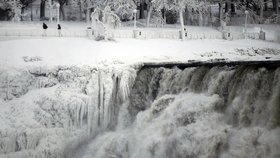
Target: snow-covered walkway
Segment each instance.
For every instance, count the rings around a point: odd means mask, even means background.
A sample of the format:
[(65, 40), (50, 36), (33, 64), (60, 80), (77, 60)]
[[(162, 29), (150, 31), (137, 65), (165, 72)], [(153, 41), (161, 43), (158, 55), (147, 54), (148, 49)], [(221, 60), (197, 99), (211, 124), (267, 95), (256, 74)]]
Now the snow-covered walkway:
[(46, 65), (50, 66), (65, 65), (90, 65), (120, 63), (131, 64), (145, 62), (186, 62), (190, 60), (198, 60), (203, 61), (213, 59), (240, 60), (267, 60), (268, 58), (271, 60), (280, 60), (280, 44), (254, 40), (238, 40), (234, 41), (218, 40), (191, 40), (187, 41), (160, 39), (141, 40), (133, 39), (118, 39), (112, 42), (105, 42), (103, 41), (99, 42), (84, 38), (39, 38), (37, 39), (25, 39), (0, 41), (0, 60), (1, 66), (6, 65), (19, 67), (31, 65)]

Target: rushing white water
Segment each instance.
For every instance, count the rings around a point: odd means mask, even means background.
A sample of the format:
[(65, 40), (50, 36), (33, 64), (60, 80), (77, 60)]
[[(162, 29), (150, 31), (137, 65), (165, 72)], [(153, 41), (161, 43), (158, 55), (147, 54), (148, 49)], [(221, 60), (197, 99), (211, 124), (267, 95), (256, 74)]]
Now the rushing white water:
[(280, 69), (271, 68), (271, 69), (251, 67), (239, 67), (235, 68), (223, 67), (215, 67), (211, 68), (203, 67), (197, 68), (188, 68), (184, 70), (159, 68), (157, 69), (145, 69), (139, 72), (130, 96), (128, 103), (124, 104), (120, 113), (116, 130), (104, 132), (95, 137), (87, 146), (82, 155), (85, 158), (183, 158), (198, 158), (220, 157), (224, 158), (233, 157), (268, 157), (275, 158), (280, 156), (280, 135), (279, 120), (280, 76)]
[(0, 103), (1, 107), (0, 124), (0, 157), (7, 157), (78, 158), (187, 158), (233, 158), (237, 157), (246, 158), (250, 157), (269, 158), (280, 158), (280, 67), (261, 67), (249, 66), (223, 67), (217, 66), (215, 67), (195, 67), (182, 70), (177, 68), (142, 68), (137, 75), (135, 69), (96, 68), (60, 67), (52, 70), (38, 69), (26, 71), (19, 71), (11, 76), (0, 73), (0, 78), (4, 78), (0, 83)]

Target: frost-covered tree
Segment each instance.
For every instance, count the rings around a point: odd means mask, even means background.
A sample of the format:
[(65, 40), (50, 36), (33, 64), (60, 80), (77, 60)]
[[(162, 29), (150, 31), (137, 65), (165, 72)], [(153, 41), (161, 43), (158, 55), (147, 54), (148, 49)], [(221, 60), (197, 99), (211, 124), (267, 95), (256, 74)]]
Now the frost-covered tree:
[(97, 9), (103, 10), (108, 6), (110, 7), (111, 11), (112, 11), (122, 19), (129, 19), (132, 17), (133, 13), (133, 9), (137, 7), (136, 6), (133, 0), (72, 0), (72, 4), (73, 3), (79, 6), (80, 10), (80, 14), (82, 14), (82, 12), (85, 12), (86, 14), (86, 21), (89, 22), (90, 18), (90, 12), (92, 12), (96, 10)]
[(21, 8), (21, 15), (24, 15), (24, 12), (26, 8), (32, 5), (32, 3), (36, 0), (20, 0)]
[(86, 22), (89, 22), (90, 20), (90, 14), (91, 10), (94, 10), (94, 8), (98, 8), (97, 7), (102, 5), (101, 1), (99, 0), (73, 0), (73, 2), (77, 4), (79, 6), (80, 14), (80, 20), (82, 17), (82, 13), (85, 13), (86, 15)]
[(103, 10), (96, 8), (94, 12), (91, 15), (92, 23), (92, 27), (95, 39), (99, 40), (104, 38), (106, 41), (108, 38), (108, 30), (112, 28), (116, 28), (116, 27), (120, 26), (121, 22), (119, 17), (111, 10), (110, 6), (106, 6)]
[[(255, 23), (263, 23), (265, 18), (264, 17), (264, 11), (268, 9), (269, 4), (273, 4), (271, 5), (274, 6), (276, 5), (276, 1), (279, 2), (279, 0), (278, 1), (276, 0), (211, 0), (210, 2), (219, 4), (219, 16), (220, 24), (222, 27), (225, 23), (227, 18), (227, 14), (229, 16), (233, 15), (229, 13), (235, 12), (235, 9), (237, 9), (243, 13), (245, 16), (245, 10), (247, 10), (249, 14), (249, 20)], [(277, 11), (275, 9), (278, 7), (274, 8), (276, 14)], [(228, 7), (231, 6), (231, 8)]]
[[(211, 0), (208, 2), (213, 3), (218, 3), (219, 5), (219, 18), (218, 16), (220, 26), (222, 27), (225, 26), (228, 18), (228, 15), (231, 13), (228, 11), (235, 12), (235, 4), (238, 5), (238, 1), (240, 0)], [(229, 9), (229, 6), (231, 6), (231, 9)], [(222, 7), (225, 6), (225, 8)]]
[(158, 10), (164, 8), (168, 10), (175, 10), (179, 12), (180, 21), (181, 29), (181, 36), (183, 40), (184, 38), (184, 26), (183, 13), (186, 7), (191, 8), (194, 10), (198, 10), (199, 4), (200, 4), (198, 0), (152, 0), (153, 6)]
[(146, 0), (145, 2), (147, 5), (148, 12), (147, 17), (147, 27), (149, 27), (151, 15), (154, 8), (153, 5), (152, 0)]
[(259, 0), (255, 0), (247, 1), (239, 0), (235, 2), (239, 10), (241, 10), (243, 12), (248, 11), (251, 22), (252, 20), (255, 23), (262, 23), (264, 19), (264, 9), (265, 5), (270, 1)]
[(53, 20), (53, 10), (55, 6), (56, 3), (52, 3), (54, 2), (52, 0), (48, 0), (49, 13), (50, 15), (48, 16), (50, 16), (49, 20), (52, 24)]
[(100, 5), (99, 3), (102, 1), (90, 0), (70, 0), (71, 5), (75, 6), (79, 8), (79, 12), (80, 20), (82, 20), (83, 14), (86, 14), (86, 21), (89, 22), (90, 20), (90, 11), (92, 8), (96, 8), (95, 7)]
[(120, 26), (121, 22), (119, 16), (112, 11), (110, 7), (111, 6), (106, 6), (102, 12), (102, 22), (109, 28), (115, 28), (119, 26)]
[(68, 3), (69, 0), (57, 0), (60, 5), (60, 8), (59, 9), (61, 14), (60, 14), (62, 18), (62, 20), (65, 20), (65, 14), (64, 9), (64, 5)]
[(264, 8), (265, 3), (264, 5), (264, 0), (254, 0), (253, 2), (260, 8), (260, 12), (259, 17), (260, 15), (259, 19), (260, 17), (260, 22), (264, 21), (263, 20)]
[(35, 0), (2, 0), (0, 3), (0, 7), (1, 5), (3, 9), (10, 9), (12, 11), (13, 21), (17, 21), (22, 20), (22, 17), (25, 16), (24, 12), (26, 8), (30, 6), (34, 1)]
[(118, 15), (120, 19), (131, 19), (133, 15), (133, 10), (136, 9), (136, 5), (133, 0), (112, 0), (109, 4), (109, 5), (112, 9), (116, 15)]
[[(155, 5), (153, 2), (153, 0), (135, 0), (135, 3), (143, 4), (144, 2), (147, 6), (147, 12), (148, 10), (147, 15), (147, 17), (146, 21), (147, 19), (146, 24), (148, 28), (150, 24), (151, 16), (152, 14), (154, 9), (158, 7), (153, 6)], [(140, 11), (141, 13), (141, 9), (140, 7)]]
[(21, 12), (22, 5), (20, 1), (21, 0), (1, 0), (0, 4), (4, 7), (2, 8), (9, 9), (11, 10), (13, 15), (12, 14), (13, 19), (11, 20), (15, 21), (19, 21), (20, 20)]
[[(276, 6), (279, 6), (279, 0), (274, 1), (276, 0), (269, 1), (271, 0), (252, 0), (251, 3), (252, 6), (256, 6), (253, 8), (251, 8), (251, 11), (250, 9), (251, 13), (254, 13), (252, 14), (256, 15), (258, 10), (259, 10), (259, 12), (258, 16), (255, 16), (257, 18), (256, 21), (262, 23), (264, 22), (264, 14), (265, 6), (269, 5), (267, 4), (269, 3), (273, 2), (271, 3), (274, 4)], [(278, 15), (279, 15), (279, 8), (277, 7), (275, 9), (275, 14)]]
[(120, 19), (130, 19), (133, 15), (133, 10), (136, 9), (136, 6), (133, 0), (100, 0), (95, 0), (97, 1), (97, 5), (94, 6), (96, 6), (95, 9), (97, 8), (103, 10), (107, 7), (109, 7), (114, 14), (118, 15)]
[(223, 8), (224, 3), (225, 5), (226, 0), (219, 0), (219, 16), (220, 26), (222, 27), (223, 26), (225, 21), (222, 19), (224, 19)]

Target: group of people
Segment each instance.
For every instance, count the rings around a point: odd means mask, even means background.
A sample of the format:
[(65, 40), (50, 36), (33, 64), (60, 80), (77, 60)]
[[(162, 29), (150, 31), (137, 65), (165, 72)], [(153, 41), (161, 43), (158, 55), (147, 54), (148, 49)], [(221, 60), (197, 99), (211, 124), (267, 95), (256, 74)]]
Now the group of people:
[[(48, 27), (44, 22), (42, 26), (43, 28), (43, 36), (47, 36), (47, 31)], [(58, 34), (58, 36), (61, 37), (62, 36), (61, 33), (61, 26), (59, 23), (57, 26)]]

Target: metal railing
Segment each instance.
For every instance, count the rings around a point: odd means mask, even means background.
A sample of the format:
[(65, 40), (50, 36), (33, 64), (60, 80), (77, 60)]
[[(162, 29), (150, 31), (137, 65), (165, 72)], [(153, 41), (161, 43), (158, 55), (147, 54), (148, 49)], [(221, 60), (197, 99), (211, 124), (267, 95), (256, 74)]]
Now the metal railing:
[[(128, 38), (151, 39), (160, 38), (169, 39), (180, 39), (180, 29), (158, 29), (152, 30), (139, 28), (135, 30), (131, 28), (127, 28), (125, 29), (116, 29), (108, 30), (108, 36), (114, 38)], [(230, 39), (224, 37), (227, 36), (231, 39), (243, 39), (247, 37), (255, 39), (259, 39), (259, 33), (246, 33), (246, 35), (243, 33), (233, 32), (227, 31), (225, 36), (225, 32), (220, 32), (218, 31), (214, 32), (200, 31), (202, 32), (195, 31), (191, 31), (187, 30), (185, 33), (185, 39)], [(0, 28), (0, 36), (5, 37), (43, 37), (43, 29), (35, 29), (5, 28)], [(92, 29), (65, 29), (60, 31), (63, 37), (88, 37), (92, 36)], [(47, 29), (47, 37), (58, 37), (58, 30), (54, 29)]]

